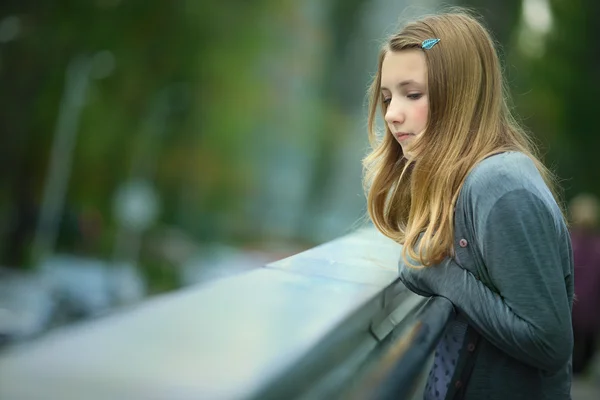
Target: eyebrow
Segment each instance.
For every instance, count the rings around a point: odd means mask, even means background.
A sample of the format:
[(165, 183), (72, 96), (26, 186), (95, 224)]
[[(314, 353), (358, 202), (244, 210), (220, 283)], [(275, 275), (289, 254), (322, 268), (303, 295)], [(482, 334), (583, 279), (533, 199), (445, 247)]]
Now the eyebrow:
[[(408, 80), (402, 81), (395, 85), (397, 87), (401, 87), (406, 86), (412, 84), (422, 85), (412, 79), (410, 79)], [(383, 86), (381, 86), (380, 89), (383, 90), (389, 90), (387, 87)]]

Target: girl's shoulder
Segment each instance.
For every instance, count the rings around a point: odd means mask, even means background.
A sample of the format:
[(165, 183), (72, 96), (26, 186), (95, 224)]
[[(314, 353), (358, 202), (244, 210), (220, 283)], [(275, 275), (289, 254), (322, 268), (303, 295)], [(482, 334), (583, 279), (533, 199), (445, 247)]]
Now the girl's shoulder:
[(477, 196), (486, 194), (491, 196), (508, 192), (517, 189), (530, 188), (543, 180), (533, 160), (528, 156), (522, 153), (513, 151), (496, 154), (488, 157), (478, 163), (470, 172), (465, 181), (463, 189), (471, 195)]
[(504, 187), (512, 189), (521, 187), (530, 184), (532, 180), (541, 179), (541, 175), (532, 159), (524, 153), (513, 151), (508, 151), (490, 156), (479, 162), (470, 172), (465, 182), (465, 186), (487, 191), (492, 187), (496, 188), (500, 188)]
[(461, 190), (459, 201), (459, 207), (464, 207), (481, 212), (489, 211), (501, 198), (510, 193), (512, 198), (518, 201), (519, 197), (527, 198), (532, 195), (548, 205), (554, 203), (552, 194), (532, 159), (524, 153), (514, 151), (510, 151), (493, 155), (479, 162), (469, 173)]

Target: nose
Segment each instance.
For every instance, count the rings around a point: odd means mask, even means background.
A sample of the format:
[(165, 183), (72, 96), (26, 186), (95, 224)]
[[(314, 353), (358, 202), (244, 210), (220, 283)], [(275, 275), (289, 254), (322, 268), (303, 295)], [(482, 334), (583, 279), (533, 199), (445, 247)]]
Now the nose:
[(401, 106), (400, 102), (392, 100), (388, 105), (384, 118), (387, 123), (393, 125), (399, 125), (405, 122), (405, 115), (404, 111)]

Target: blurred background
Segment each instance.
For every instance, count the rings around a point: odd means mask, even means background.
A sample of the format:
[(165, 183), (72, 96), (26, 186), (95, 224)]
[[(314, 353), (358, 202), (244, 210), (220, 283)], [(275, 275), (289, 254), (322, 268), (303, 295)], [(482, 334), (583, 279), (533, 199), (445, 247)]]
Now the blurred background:
[(561, 176), (565, 202), (579, 194), (600, 195), (600, 137), (595, 118), (599, 111), (600, 85), (600, 2), (593, 0), (473, 0), (452, 2), (397, 0), (223, 0), (219, 1), (95, 0), (3, 0), (0, 5), (0, 335), (5, 342), (34, 337), (56, 326), (103, 314), (115, 308), (152, 296), (247, 270), (341, 236), (361, 225), (366, 207), (361, 185), (361, 159), (367, 152), (365, 92), (376, 66), (376, 56), (382, 39), (396, 29), (400, 17), (409, 18), (439, 9), (443, 5), (467, 5), (483, 15), (499, 44), (516, 111), (540, 142), (546, 162)]

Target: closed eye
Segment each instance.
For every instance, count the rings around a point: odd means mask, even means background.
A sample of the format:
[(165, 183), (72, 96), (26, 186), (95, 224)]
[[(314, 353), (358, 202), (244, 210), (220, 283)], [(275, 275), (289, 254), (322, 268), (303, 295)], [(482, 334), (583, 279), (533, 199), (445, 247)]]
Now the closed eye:
[(407, 95), (407, 99), (408, 98), (412, 100), (417, 100), (421, 98), (422, 96), (422, 94), (420, 93), (414, 93)]

